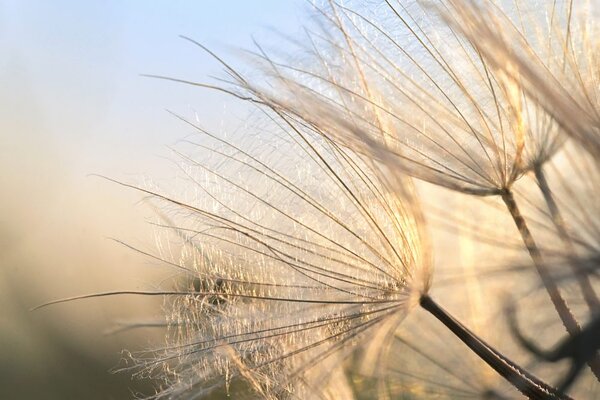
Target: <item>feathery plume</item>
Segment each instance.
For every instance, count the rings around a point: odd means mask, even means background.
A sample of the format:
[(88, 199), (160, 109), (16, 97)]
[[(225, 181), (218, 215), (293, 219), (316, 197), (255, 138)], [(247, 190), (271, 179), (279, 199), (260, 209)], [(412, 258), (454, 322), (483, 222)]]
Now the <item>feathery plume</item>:
[[(271, 90), (239, 82), (263, 101), (294, 114), (318, 128), (330, 137), (361, 153), (374, 157), (404, 173), (432, 183), (463, 192), (480, 195), (500, 194), (511, 187), (514, 181), (537, 164), (543, 164), (562, 144), (556, 124), (534, 103), (528, 102), (517, 82), (493, 71), (472, 41), (466, 40), (434, 10), (417, 2), (384, 3), (374, 11), (377, 15), (372, 17), (331, 1), (328, 8), (316, 8), (323, 20), (321, 31), (307, 33), (309, 46), (304, 50), (313, 57), (305, 64), (278, 62), (264, 52), (259, 55), (272, 79)], [(538, 32), (519, 32), (527, 43), (534, 43), (551, 58), (557, 45), (536, 40), (554, 28), (536, 20)], [(451, 2), (442, 2), (437, 6), (444, 10), (451, 6)]]
[[(231, 143), (194, 126), (202, 138), (188, 144), (212, 155), (197, 159), (179, 151), (186, 177), (201, 195), (185, 202), (157, 195), (171, 210), (173, 225), (169, 228), (185, 234), (189, 254), (184, 262), (176, 264), (192, 279), (196, 278), (196, 287), (182, 290), (172, 305), (176, 344), (164, 350), (164, 355), (141, 362), (145, 371), (163, 370), (169, 383), (159, 397), (174, 397), (206, 393), (242, 379), (258, 394), (271, 398), (306, 398), (326, 381), (327, 371), (342, 363), (356, 343), (366, 342), (367, 336), (385, 339), (429, 287), (430, 260), (424, 243), (418, 206), (408, 183), (392, 182), (385, 171), (316, 134), (309, 128), (287, 118), (270, 115), (270, 124), (260, 128), (261, 135), (269, 135), (268, 146), (286, 157), (274, 157), (251, 141), (245, 146)], [(386, 340), (369, 348), (376, 353)]]
[[(569, 397), (523, 369), (462, 324), (430, 297), (433, 264), (428, 233), (412, 177), (458, 192), (481, 196), (500, 195), (507, 206), (557, 311), (573, 337), (580, 331), (513, 196), (512, 187), (526, 172), (534, 170), (541, 185), (546, 181), (541, 168), (565, 145), (560, 129), (579, 132), (535, 96), (522, 77), (488, 55), (496, 37), (478, 42), (476, 25), (457, 28), (458, 20), (475, 18), (476, 3), (448, 0), (431, 9), (420, 2), (394, 4), (385, 0), (376, 19), (331, 1), (324, 7), (314, 7), (324, 29), (307, 32), (306, 57), (296, 63), (276, 60), (259, 46), (253, 58), (267, 75), (265, 81), (250, 81), (202, 45), (194, 42), (220, 61), (231, 80), (217, 85), (175, 80), (228, 93), (258, 108), (261, 124), (244, 126), (244, 134), (225, 138), (176, 115), (199, 135), (184, 142), (189, 151), (174, 150), (191, 195), (181, 198), (156, 190), (135, 188), (157, 200), (169, 221), (157, 227), (173, 234), (181, 243), (182, 254), (175, 257), (171, 252), (149, 256), (172, 267), (184, 283), (175, 289), (102, 293), (93, 296), (121, 294), (165, 295), (171, 333), (166, 347), (136, 357), (139, 375), (157, 377), (165, 382), (155, 398), (196, 398), (238, 390), (265, 398), (333, 398), (337, 390), (352, 395), (351, 382), (341, 379), (351, 354), (362, 353), (363, 370), (374, 372), (397, 343), (397, 328), (414, 306), (423, 307), (518, 391), (533, 399)], [(533, 32), (518, 25), (519, 18), (500, 12), (513, 34), (548, 65), (561, 65), (564, 72), (572, 58), (571, 34), (551, 40), (546, 34), (564, 27), (571, 32), (570, 17), (536, 21)], [(544, 195), (561, 236), (561, 215), (551, 209), (558, 201), (546, 187)], [(486, 389), (477, 394), (497, 393)]]
[[(569, 1), (548, 3), (544, 9), (549, 10), (551, 29), (548, 36), (548, 41), (552, 40), (557, 48), (557, 57), (549, 59), (540, 56), (528, 42), (522, 39), (516, 31), (506, 24), (506, 18), (491, 7), (483, 7), (470, 0), (456, 0), (459, 16), (455, 27), (474, 42), (478, 49), (493, 69), (517, 82), (528, 96), (545, 109), (568, 134), (581, 144), (584, 149), (593, 153), (597, 160), (600, 153), (600, 102), (599, 49), (597, 16), (598, 10), (594, 3)], [(566, 19), (556, 18), (555, 12), (557, 4), (564, 4), (567, 10)]]

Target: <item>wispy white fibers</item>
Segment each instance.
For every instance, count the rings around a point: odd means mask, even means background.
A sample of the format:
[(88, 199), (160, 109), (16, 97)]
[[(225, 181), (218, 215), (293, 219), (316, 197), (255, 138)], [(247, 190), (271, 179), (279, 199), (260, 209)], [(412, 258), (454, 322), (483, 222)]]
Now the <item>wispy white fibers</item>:
[[(599, 65), (598, 2), (564, 0), (564, 1), (533, 2), (531, 14), (539, 15), (547, 19), (550, 29), (546, 39), (551, 52), (545, 55), (521, 37), (519, 30), (507, 23), (506, 15), (488, 4), (467, 0), (452, 1), (458, 16), (454, 26), (474, 43), (491, 68), (519, 84), (531, 99), (542, 106), (561, 126), (571, 136), (597, 157), (600, 153), (600, 119)], [(517, 4), (526, 4), (530, 2), (521, 1)]]
[(186, 199), (175, 199), (156, 194), (171, 221), (165, 228), (184, 240), (186, 256), (180, 260), (162, 257), (182, 271), (191, 283), (172, 296), (173, 340), (160, 357), (140, 358), (142, 373), (163, 376), (165, 388), (156, 397), (195, 398), (243, 381), (257, 394), (270, 398), (309, 398), (327, 387), (331, 374), (358, 345), (367, 345), (372, 337), (378, 342), (369, 348), (369, 354), (376, 355), (409, 309), (429, 287), (430, 263), (427, 244), (422, 241), (420, 213), (409, 181), (402, 182), (372, 162), (323, 138), (309, 127), (286, 116), (266, 111), (262, 123), (253, 130), (248, 126), (244, 131), (245, 139), (223, 139), (192, 125), (199, 135), (187, 141), (187, 152), (177, 152), (193, 195)]
[[(277, 54), (260, 54), (272, 79), (268, 87), (250, 84), (250, 88), (265, 101), (295, 113), (328, 135), (360, 152), (367, 153), (412, 176), (459, 191), (481, 195), (497, 194), (508, 187), (526, 171), (549, 158), (561, 144), (556, 125), (535, 103), (528, 102), (520, 86), (513, 80), (498, 74), (481, 55), (474, 38), (461, 36), (457, 29), (444, 21), (438, 12), (449, 7), (451, 2), (424, 3), (411, 1), (391, 2), (385, 1), (370, 10), (359, 6), (355, 9), (332, 2), (316, 11), (321, 20), (318, 30), (308, 31), (304, 50), (309, 61), (303, 63), (277, 58)], [(532, 17), (526, 20), (509, 21), (525, 43), (545, 53), (556, 52), (556, 44), (541, 40), (555, 27), (542, 19)]]
[[(522, 394), (534, 399), (569, 397), (524, 370), (457, 320), (429, 296), (432, 263), (426, 228), (411, 178), (417, 178), (455, 192), (481, 196), (500, 195), (518, 228), (511, 233), (521, 238), (564, 325), (574, 337), (580, 330), (543, 255), (548, 246), (538, 246), (513, 194), (513, 184), (530, 170), (535, 172), (557, 231), (573, 250), (566, 259), (583, 248), (577, 235), (570, 235), (547, 184), (543, 168), (568, 140), (559, 129), (576, 130), (536, 96), (514, 62), (507, 62), (507, 45), (499, 53), (503, 62), (487, 54), (500, 46), (504, 34), (478, 35), (502, 29), (552, 74), (566, 74), (574, 61), (570, 3), (552, 3), (549, 14), (531, 14), (520, 6), (534, 6), (535, 2), (517, 2), (512, 9), (503, 3), (450, 0), (430, 3), (384, 1), (371, 10), (357, 10), (332, 1), (314, 8), (316, 29), (308, 31), (295, 59), (287, 51), (266, 51), (260, 47), (248, 57), (259, 66), (259, 78), (248, 79), (202, 45), (190, 40), (223, 64), (227, 77), (216, 84), (179, 81), (224, 92), (255, 108), (255, 116), (239, 132), (217, 135), (182, 117), (174, 116), (196, 133), (174, 149), (187, 193), (177, 197), (168, 190), (136, 188), (156, 201), (162, 217), (156, 228), (163, 231), (158, 254), (146, 254), (174, 268), (176, 285), (149, 292), (131, 291), (96, 295), (126, 294), (165, 295), (170, 331), (165, 348), (135, 356), (140, 374), (159, 378), (163, 384), (155, 397), (181, 399), (236, 393), (275, 399), (352, 397), (354, 384), (343, 373), (350, 355), (361, 354), (361, 372), (387, 378), (380, 368), (388, 364), (398, 325), (416, 304), (430, 313), (482, 360)], [(488, 395), (490, 387), (467, 384), (467, 395)]]
[[(365, 346), (366, 364), (379, 365), (394, 331), (412, 305), (418, 304), (430, 312), (487, 363), (524, 394), (533, 398), (564, 398), (561, 393), (532, 376), (480, 339), (427, 296), (431, 278), (428, 246), (422, 232), (424, 225), (409, 175), (461, 192), (481, 195), (502, 194), (517, 222), (521, 220), (510, 189), (514, 181), (536, 164), (545, 162), (557, 149), (561, 140), (555, 140), (556, 126), (526, 99), (515, 81), (493, 73), (474, 46), (463, 39), (432, 10), (412, 3), (408, 6), (386, 2), (378, 11), (383, 25), (332, 1), (326, 8), (315, 8), (325, 29), (308, 33), (307, 57), (298, 63), (282, 62), (259, 48), (253, 59), (259, 62), (267, 79), (250, 81), (223, 62), (231, 81), (218, 86), (187, 82), (223, 91), (256, 105), (263, 114), (263, 125), (244, 129), (244, 140), (219, 137), (187, 122), (201, 134), (202, 140), (188, 143), (191, 149), (200, 150), (201, 156), (180, 151), (182, 170), (195, 194), (186, 200), (145, 191), (165, 203), (173, 222), (166, 226), (184, 239), (192, 260), (173, 264), (198, 281), (193, 289), (173, 292), (175, 342), (164, 350), (164, 356), (142, 361), (143, 372), (162, 371), (166, 384), (157, 397), (194, 397), (243, 382), (257, 394), (271, 398), (315, 396), (358, 345)], [(547, 287), (551, 285), (526, 226), (521, 231)], [(526, 144), (538, 140), (538, 147)]]

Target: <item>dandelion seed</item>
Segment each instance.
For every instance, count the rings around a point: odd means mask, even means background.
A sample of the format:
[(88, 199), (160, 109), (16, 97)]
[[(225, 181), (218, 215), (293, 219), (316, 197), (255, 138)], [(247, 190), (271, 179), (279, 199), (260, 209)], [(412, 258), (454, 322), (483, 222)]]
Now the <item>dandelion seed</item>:
[[(550, 36), (558, 46), (557, 57), (546, 59), (539, 56), (535, 49), (514, 30), (498, 29), (506, 20), (505, 16), (491, 7), (481, 7), (470, 1), (457, 1), (455, 9), (458, 17), (457, 29), (470, 39), (496, 72), (504, 76), (508, 76), (552, 116), (572, 137), (588, 147), (596, 163), (599, 155), (594, 141), (598, 127), (597, 110), (597, 99), (598, 77), (594, 71), (597, 61), (593, 47), (598, 45), (586, 35), (595, 27), (585, 19), (574, 25), (572, 18), (574, 2), (566, 2), (567, 11), (563, 26), (559, 20)], [(564, 325), (572, 337), (579, 335), (580, 327), (544, 265), (544, 261), (512, 195), (503, 193), (503, 199), (511, 213), (536, 266), (541, 279)], [(572, 244), (564, 226), (562, 216), (554, 200), (541, 166), (536, 166), (535, 173), (557, 230), (573, 254)], [(592, 312), (598, 309), (598, 298), (586, 275), (578, 272), (576, 263), (571, 263), (573, 270), (589, 307)], [(575, 97), (565, 97), (562, 86), (548, 86), (548, 82), (556, 82), (557, 77), (564, 77), (569, 84)], [(596, 376), (600, 381), (600, 359), (597, 355), (589, 363)], [(551, 22), (554, 22), (556, 2), (551, 5)], [(593, 15), (587, 10), (586, 17)], [(485, 14), (487, 21), (480, 19)]]
[(197, 159), (180, 152), (190, 184), (205, 194), (185, 202), (143, 189), (171, 210), (173, 226), (166, 227), (184, 238), (186, 258), (175, 262), (164, 257), (165, 262), (190, 280), (188, 286), (178, 290), (125, 293), (170, 296), (172, 343), (161, 350), (137, 359), (141, 376), (163, 377), (165, 383), (157, 398), (196, 398), (244, 385), (258, 395), (268, 398), (310, 398), (332, 383), (330, 377), (358, 347), (363, 347), (369, 360), (381, 359), (397, 327), (411, 309), (418, 305), (430, 312), (480, 357), (519, 390), (532, 398), (568, 398), (504, 357), (451, 316), (428, 296), (431, 279), (431, 257), (418, 202), (409, 180), (401, 180), (382, 166), (325, 139), (306, 125), (275, 113), (261, 132), (270, 131), (285, 159), (264, 155), (250, 141), (245, 147), (228, 142), (195, 126), (203, 137), (189, 145), (220, 156)]
[[(540, 166), (556, 151), (561, 142), (551, 121), (533, 104), (527, 102), (518, 81), (507, 78), (507, 74), (489, 66), (479, 50), (476, 37), (465, 35), (471, 41), (466, 41), (449, 25), (442, 25), (441, 20), (422, 7), (395, 6), (386, 1), (384, 10), (402, 29), (401, 33), (382, 26), (346, 7), (330, 2), (330, 12), (319, 9), (332, 31), (308, 36), (320, 40), (324, 49), (315, 46), (312, 70), (276, 62), (260, 51), (275, 82), (266, 87), (256, 86), (233, 74), (236, 84), (275, 110), (300, 119), (321, 134), (369, 157), (376, 158), (392, 169), (459, 192), (480, 195), (500, 195), (512, 217), (542, 281), (567, 330), (574, 335), (580, 328), (544, 265), (544, 260), (511, 191), (513, 183), (528, 170), (535, 169), (541, 177)], [(460, 2), (442, 4), (459, 15), (445, 14), (447, 19), (459, 18), (467, 7)], [(556, 45), (545, 40), (540, 43), (550, 58), (555, 55)], [(526, 32), (512, 26), (527, 44)], [(397, 39), (402, 33), (410, 38), (407, 42)], [(531, 157), (526, 159), (524, 152), (527, 146)], [(600, 378), (600, 358), (596, 370)]]
[(502, 16), (484, 9), (487, 20), (483, 21), (479, 12), (483, 10), (471, 1), (458, 1), (463, 14), (459, 21), (467, 24), (456, 27), (471, 38), (477, 37), (477, 46), (492, 67), (519, 83), (527, 94), (553, 117), (569, 135), (579, 142), (586, 151), (590, 151), (597, 160), (600, 153), (600, 141), (599, 137), (600, 117), (598, 58), (598, 28), (596, 22), (598, 10), (593, 3), (568, 1), (564, 2), (568, 8), (567, 19), (567, 30), (557, 25), (549, 34), (558, 48), (560, 57), (550, 60), (539, 57), (529, 43), (518, 38), (514, 31), (489, 28), (503, 22)]
[[(178, 346), (165, 350), (165, 356), (148, 364), (160, 368), (170, 358), (177, 361), (168, 370), (177, 374), (181, 385), (172, 385), (163, 395), (176, 397), (177, 393), (190, 393), (190, 389), (211, 387), (207, 383), (229, 375), (231, 381), (245, 379), (260, 394), (277, 397), (305, 398), (318, 387), (324, 372), (342, 361), (359, 342), (380, 329), (393, 330), (429, 285), (429, 258), (422, 244), (418, 212), (413, 201), (398, 195), (398, 190), (382, 184), (385, 175), (359, 157), (328, 142), (309, 130), (283, 118), (265, 130), (273, 131), (280, 151), (285, 151), (287, 168), (271, 166), (281, 161), (224, 141), (205, 132), (204, 139), (190, 144), (210, 151), (222, 160), (214, 162), (221, 167), (215, 170), (209, 161), (198, 161), (181, 153), (182, 160), (189, 166), (188, 175), (206, 196), (184, 205), (194, 216), (177, 220), (176, 230), (187, 234), (195, 252), (209, 255), (210, 263), (195, 253), (196, 264), (203, 280), (196, 279), (195, 297), (183, 296), (177, 302), (175, 317), (178, 328), (185, 321), (186, 330), (178, 335)], [(192, 177), (205, 174), (202, 181)], [(224, 301), (213, 301), (218, 294)], [(406, 196), (408, 186), (401, 186)]]
[[(156, 190), (135, 188), (158, 202), (170, 220), (160, 227), (182, 241), (182, 257), (169, 254), (148, 255), (169, 266), (182, 276), (183, 286), (155, 291), (121, 291), (82, 297), (128, 294), (167, 296), (170, 334), (167, 347), (136, 356), (140, 376), (160, 377), (164, 383), (155, 398), (198, 398), (217, 393), (232, 393), (238, 388), (264, 398), (326, 398), (337, 389), (351, 393), (348, 382), (335, 383), (349, 357), (361, 348), (366, 369), (375, 370), (390, 348), (399, 324), (417, 305), (426, 310), (523, 395), (536, 399), (568, 398), (497, 351), (442, 308), (428, 295), (432, 282), (432, 255), (420, 201), (410, 176), (463, 193), (502, 196), (561, 317), (573, 334), (578, 328), (513, 197), (512, 186), (523, 174), (548, 161), (564, 143), (556, 128), (566, 123), (548, 118), (546, 105), (539, 108), (511, 71), (503, 70), (488, 60), (469, 35), (460, 36), (452, 24), (437, 27), (441, 19), (428, 8), (385, 3), (384, 9), (393, 24), (381, 24), (332, 1), (327, 9), (315, 8), (330, 29), (308, 33), (309, 65), (279, 63), (258, 46), (258, 57), (271, 79), (254, 84), (200, 44), (224, 66), (232, 82), (230, 87), (170, 79), (228, 93), (258, 108), (261, 124), (244, 127), (244, 137), (226, 140), (177, 115), (199, 136), (184, 143), (188, 151), (173, 150), (181, 162), (181, 172), (194, 195), (184, 199)], [(556, 49), (556, 43), (545, 43), (550, 56)]]
[[(376, 9), (377, 15), (372, 18), (331, 1), (329, 10), (320, 10), (327, 32), (309, 32), (308, 37), (313, 46), (305, 51), (312, 53), (313, 59), (306, 67), (278, 62), (260, 53), (273, 80), (271, 90), (239, 82), (264, 101), (300, 117), (330, 137), (370, 157), (375, 157), (403, 172), (429, 182), (463, 192), (480, 195), (500, 194), (511, 187), (513, 182), (536, 165), (542, 164), (556, 152), (562, 141), (555, 123), (534, 103), (527, 101), (518, 82), (494, 72), (479, 52), (475, 44), (465, 40), (430, 9), (421, 7), (418, 2), (393, 5), (389, 2)], [(538, 24), (541, 31), (532, 33), (525, 42), (535, 42), (548, 57), (555, 56), (556, 44), (538, 39), (554, 27), (545, 27), (540, 21), (529, 21)], [(453, 6), (442, 2), (440, 8)]]
[[(523, 89), (512, 71), (496, 68), (483, 57), (478, 35), (464, 33), (471, 24), (483, 24), (481, 16), (475, 17), (476, 11), (488, 17), (500, 7), (489, 4), (485, 7), (468, 2), (449, 2), (438, 5), (449, 25), (442, 25), (426, 8), (392, 4), (386, 0), (385, 8), (392, 20), (402, 27), (400, 33), (343, 6), (330, 1), (330, 12), (319, 9), (331, 30), (325, 34), (308, 36), (320, 40), (325, 51), (315, 46), (315, 60), (309, 69), (278, 63), (262, 52), (263, 57), (274, 78), (275, 91), (258, 87), (238, 78), (238, 84), (271, 107), (300, 119), (325, 136), (414, 177), (461, 192), (479, 195), (500, 195), (513, 219), (543, 284), (567, 331), (574, 336), (580, 330), (579, 325), (545, 266), (543, 257), (511, 190), (514, 182), (528, 170), (535, 169), (544, 193), (542, 164), (559, 148), (562, 141), (552, 120), (533, 102), (528, 102)], [(542, 30), (529, 36), (519, 9), (514, 23), (503, 10), (499, 12), (516, 37), (540, 59), (548, 59), (548, 65), (557, 64), (557, 58), (565, 65), (571, 48), (562, 40), (551, 41), (542, 33), (565, 27), (568, 42), (571, 25), (569, 7), (565, 19), (555, 18), (555, 3), (552, 7), (552, 19), (547, 27), (540, 23)], [(594, 293), (583, 277), (580, 282), (588, 293)], [(600, 357), (593, 368), (600, 380)], [(592, 296), (588, 296), (592, 309), (597, 303)], [(408, 41), (399, 39), (403, 33), (409, 37)], [(497, 22), (494, 27), (485, 29), (502, 29)], [(545, 196), (551, 209), (552, 198)]]
[[(195, 291), (181, 291), (175, 305), (176, 346), (166, 348), (164, 356), (143, 361), (144, 371), (163, 369), (172, 375), (160, 396), (173, 398), (207, 394), (226, 385), (245, 380), (256, 393), (269, 397), (306, 398), (328, 382), (332, 371), (361, 345), (370, 360), (380, 360), (398, 325), (417, 303), (433, 314), (508, 380), (530, 396), (557, 397), (561, 395), (505, 358), (451, 317), (427, 295), (431, 279), (430, 255), (417, 200), (408, 180), (402, 180), (379, 165), (331, 142), (305, 124), (276, 114), (272, 120), (275, 130), (263, 128), (285, 139), (277, 148), (286, 155), (285, 166), (302, 166), (291, 175), (289, 168), (270, 166), (281, 162), (225, 141), (197, 127), (209, 143), (190, 142), (229, 161), (225, 164), (217, 161), (201, 161), (180, 153), (190, 169), (187, 177), (206, 194), (189, 204), (153, 193), (168, 205), (190, 211), (172, 228), (190, 235), (186, 242), (194, 245), (197, 269), (189, 270), (189, 275), (200, 274), (209, 284), (196, 280)], [(203, 180), (193, 178), (200, 173), (207, 174)], [(210, 166), (212, 162), (221, 167), (217, 170)]]

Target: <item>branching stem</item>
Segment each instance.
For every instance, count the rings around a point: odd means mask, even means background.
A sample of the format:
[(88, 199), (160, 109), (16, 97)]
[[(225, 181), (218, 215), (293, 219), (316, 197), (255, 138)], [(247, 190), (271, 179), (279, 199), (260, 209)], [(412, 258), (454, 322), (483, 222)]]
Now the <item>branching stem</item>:
[[(575, 336), (582, 330), (561, 294), (558, 287), (550, 273), (544, 264), (543, 258), (539, 249), (522, 215), (514, 198), (513, 193), (509, 190), (505, 190), (502, 194), (502, 198), (506, 205), (518, 229), (524, 243), (529, 253), (540, 278), (564, 326), (571, 337)], [(587, 363), (596, 377), (600, 382), (600, 357), (596, 356)]]
[(537, 400), (548, 399), (571, 399), (566, 395), (561, 393), (556, 389), (537, 378), (501, 354), (458, 321), (436, 303), (427, 295), (423, 295), (420, 299), (420, 305), (433, 315), (449, 329), (466, 345), (486, 363), (524, 395), (531, 399)]
[[(534, 170), (537, 181), (550, 213), (553, 223), (561, 239), (567, 248), (569, 257), (575, 257), (576, 255), (573, 242), (566, 228), (566, 225), (546, 179), (542, 166), (538, 165)], [(583, 296), (592, 314), (600, 310), (600, 301), (592, 285), (586, 272), (580, 268), (574, 262), (568, 263), (572, 269), (575, 276), (582, 291)]]

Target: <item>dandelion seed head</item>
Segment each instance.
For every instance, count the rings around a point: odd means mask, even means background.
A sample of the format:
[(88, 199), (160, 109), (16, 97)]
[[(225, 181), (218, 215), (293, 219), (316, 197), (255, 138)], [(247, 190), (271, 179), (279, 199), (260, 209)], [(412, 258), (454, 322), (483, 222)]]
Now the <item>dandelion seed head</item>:
[[(156, 398), (193, 398), (245, 385), (258, 394), (268, 398), (306, 398), (331, 389), (330, 381), (353, 351), (372, 342), (369, 354), (378, 354), (385, 344), (386, 332), (392, 331), (429, 288), (431, 277), (431, 261), (415, 190), (408, 179), (400, 179), (380, 164), (328, 140), (301, 121), (266, 109), (254, 131), (246, 127), (243, 136), (223, 139), (187, 121), (197, 133), (184, 150), (177, 152), (186, 186), (194, 194), (182, 200), (157, 196), (170, 221), (162, 227), (171, 234), (165, 242), (179, 243), (180, 253), (164, 252), (160, 255), (183, 275), (180, 293), (165, 305), (170, 313), (170, 334), (167, 346), (139, 362), (144, 373), (161, 376), (166, 384)], [(260, 133), (269, 137), (268, 146), (257, 145), (253, 138)]]
[[(508, 188), (523, 174), (551, 157), (562, 144), (557, 124), (535, 103), (528, 100), (519, 81), (510, 73), (495, 68), (483, 57), (477, 35), (466, 35), (447, 19), (456, 22), (462, 11), (461, 2), (435, 2), (435, 6), (422, 2), (381, 3), (372, 16), (367, 10), (333, 3), (318, 9), (323, 21), (316, 29), (307, 32), (307, 63), (292, 63), (276, 59), (263, 51), (258, 56), (271, 79), (267, 85), (240, 84), (259, 99), (304, 121), (322, 134), (358, 152), (388, 164), (393, 169), (432, 183), (464, 192), (482, 195), (496, 194)], [(546, 38), (557, 22), (536, 18), (525, 13), (510, 17), (499, 7), (503, 20), (520, 40), (542, 58), (557, 57), (559, 44)]]
[[(539, 7), (532, 15), (546, 18), (546, 29), (536, 33), (537, 45), (522, 35), (523, 31), (506, 23), (507, 15), (486, 4), (466, 0), (454, 1), (457, 18), (454, 26), (475, 44), (492, 69), (500, 74), (504, 74), (521, 87), (527, 98), (545, 111), (550, 118), (568, 134), (598, 156), (599, 152), (598, 131), (600, 124), (599, 113), (598, 38), (597, 5), (589, 2), (562, 1), (537, 3), (532, 1), (531, 8)], [(523, 1), (516, 4), (530, 4)]]
[[(385, 1), (378, 10), (381, 20), (333, 1), (315, 8), (318, 29), (308, 30), (301, 60), (278, 59), (259, 46), (251, 57), (260, 67), (265, 79), (249, 81), (220, 59), (231, 81), (229, 88), (218, 88), (256, 107), (257, 123), (224, 138), (182, 117), (176, 116), (197, 134), (176, 151), (182, 176), (191, 195), (178, 198), (151, 191), (170, 221), (162, 226), (179, 244), (166, 246), (160, 258), (182, 275), (182, 285), (168, 302), (170, 330), (167, 346), (140, 360), (141, 374), (161, 377), (165, 385), (155, 398), (198, 398), (218, 392), (231, 393), (241, 386), (266, 399), (327, 397), (334, 389), (348, 390), (346, 383), (335, 383), (351, 355), (362, 353), (361, 372), (377, 374), (400, 322), (430, 289), (432, 279), (430, 243), (412, 177), (460, 192), (485, 196), (504, 193), (523, 175), (553, 157), (564, 146), (566, 125), (535, 99), (519, 78), (523, 65), (519, 59), (504, 57), (501, 62), (489, 57), (487, 47), (498, 46), (495, 36), (479, 41), (476, 34), (485, 16), (494, 24), (507, 23), (509, 34), (519, 39), (522, 48), (555, 66), (569, 59), (560, 39), (552, 40), (543, 36), (565, 22), (562, 16), (524, 25), (523, 14), (505, 12), (498, 3), (485, 8), (466, 0), (448, 0), (432, 8), (420, 2), (394, 4)], [(471, 14), (480, 8), (487, 13), (477, 19)], [(457, 28), (463, 18), (472, 23)]]

